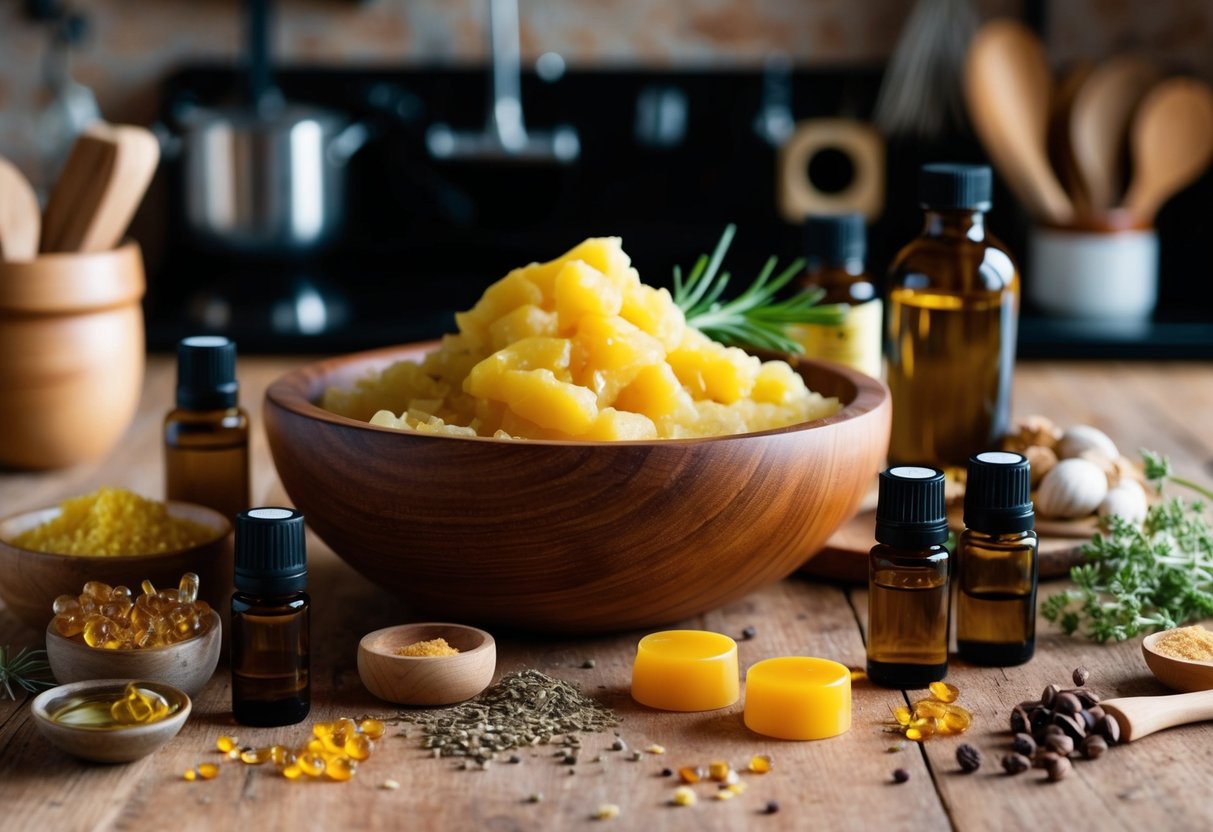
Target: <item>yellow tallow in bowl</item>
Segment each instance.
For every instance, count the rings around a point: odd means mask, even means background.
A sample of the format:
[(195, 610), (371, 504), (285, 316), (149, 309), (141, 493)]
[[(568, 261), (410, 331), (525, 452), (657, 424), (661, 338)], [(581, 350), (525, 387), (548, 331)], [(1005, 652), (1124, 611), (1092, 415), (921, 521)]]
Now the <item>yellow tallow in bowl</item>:
[(419, 360), (435, 344), (421, 344), (348, 355), (305, 366), (278, 379), (267, 391), (264, 420), (275, 465), (288, 494), (323, 541), (368, 578), (436, 617), (547, 631), (582, 633), (648, 627), (680, 620), (726, 604), (795, 571), (855, 512), (887, 452), (890, 412), (887, 389), (878, 381), (835, 364), (803, 360), (795, 365), (811, 390), (840, 399), (841, 410), (819, 420), (756, 433), (696, 439), (602, 442), (445, 437), (381, 427), (326, 411), (317, 404), (327, 387), (351, 387), (356, 380), (399, 359)]

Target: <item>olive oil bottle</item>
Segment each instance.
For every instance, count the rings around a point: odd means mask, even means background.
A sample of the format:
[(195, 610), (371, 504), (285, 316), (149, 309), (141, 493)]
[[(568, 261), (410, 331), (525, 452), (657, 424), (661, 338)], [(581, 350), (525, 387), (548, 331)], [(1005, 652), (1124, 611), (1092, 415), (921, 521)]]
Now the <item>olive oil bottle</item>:
[(891, 265), (887, 323), (887, 382), (892, 396), (893, 420), (889, 455), (890, 463), (931, 465), (943, 468), (964, 466), (971, 455), (996, 445), (1008, 428), (1019, 302), (1019, 276), (1010, 254), (985, 228), (985, 213), (991, 206), (992, 174), (986, 165), (929, 164), (921, 168), (920, 195), (926, 218), (921, 235), (898, 254)]
[(1017, 453), (993, 451), (976, 454), (969, 462), (964, 509), (965, 528), (957, 542), (957, 566), (956, 631), (958, 654), (967, 661), (980, 665), (1008, 666), (1026, 663), (1034, 654), (1037, 587), (1038, 583), (1037, 536), (1034, 530), (1034, 511), (1030, 495), (1030, 471), (1028, 459)]
[(867, 245), (865, 220), (860, 213), (809, 216), (804, 223), (804, 251), (806, 270), (798, 281), (801, 289), (823, 289), (822, 304), (842, 304), (845, 309), (843, 321), (836, 325), (802, 324), (791, 327), (790, 332), (804, 348), (806, 356), (838, 362), (877, 378), (882, 375), (882, 323), (883, 305), (878, 290), (864, 269)]
[(917, 466), (894, 466), (880, 474), (876, 526), (876, 545), (869, 554), (869, 589), (867, 671), (870, 680), (887, 687), (922, 688), (946, 676), (948, 659), (950, 558), (946, 544), (948, 530), (944, 498), (944, 475), (940, 470)]

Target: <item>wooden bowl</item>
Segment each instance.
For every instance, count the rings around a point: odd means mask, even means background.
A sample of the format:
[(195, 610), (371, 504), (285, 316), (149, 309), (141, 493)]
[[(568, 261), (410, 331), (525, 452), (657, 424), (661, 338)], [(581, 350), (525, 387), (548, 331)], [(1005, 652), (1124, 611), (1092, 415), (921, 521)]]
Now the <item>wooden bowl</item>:
[(397, 359), (418, 359), (435, 344), (420, 344), (339, 357), (291, 371), (268, 387), (263, 419), (280, 480), (315, 533), (366, 577), (436, 617), (559, 632), (590, 632), (639, 628), (680, 620), (720, 606), (792, 573), (857, 509), (886, 455), (890, 421), (888, 391), (879, 381), (837, 365), (803, 360), (797, 367), (812, 389), (841, 399), (845, 407), (829, 418), (760, 433), (701, 439), (634, 442), (520, 441), (423, 435), (374, 426), (325, 411), (316, 404), (326, 386), (351, 386), (356, 379)]
[(1142, 642), (1142, 651), (1146, 664), (1159, 681), (1171, 689), (1182, 692), (1193, 692), (1213, 689), (1213, 662), (1190, 660), (1170, 657), (1157, 652), (1155, 644), (1171, 630), (1154, 633), (1145, 637)]
[[(496, 664), (495, 639), (485, 631), (464, 625), (444, 623), (414, 623), (377, 630), (364, 636), (359, 643), (357, 660), (359, 676), (369, 691), (377, 697), (393, 703), (415, 706), (434, 706), (454, 704), (472, 698), (485, 689), (492, 680)], [(460, 653), (450, 656), (428, 657), (401, 656), (396, 654), (397, 648), (442, 637)]]
[(19, 534), (60, 514), (58, 506), (29, 511), (0, 520), (0, 598), (12, 613), (32, 630), (39, 632), (45, 629), (53, 617), (52, 603), (60, 594), (78, 596), (87, 580), (98, 580), (111, 585), (124, 585), (137, 592), (143, 579), (149, 579), (157, 588), (176, 587), (185, 572), (195, 572), (200, 578), (200, 597), (217, 609), (224, 608), (230, 599), (233, 567), (231, 524), (226, 517), (209, 508), (189, 503), (168, 502), (169, 514), (201, 523), (214, 530), (213, 538), (196, 546), (158, 554), (81, 556), (39, 552), (14, 546), (9, 541)]
[(172, 714), (154, 723), (104, 730), (58, 724), (49, 717), (70, 697), (86, 693), (124, 689), (128, 679), (102, 679), (63, 685), (43, 692), (34, 699), (31, 709), (35, 724), (42, 735), (54, 746), (71, 755), (96, 762), (110, 763), (129, 762), (150, 754), (176, 736), (189, 717), (192, 707), (190, 697), (172, 686), (156, 682), (140, 682), (140, 686), (158, 692), (177, 708)]
[(57, 682), (64, 684), (107, 678), (123, 678), (153, 681), (179, 688), (191, 697), (196, 695), (210, 679), (218, 663), (222, 642), (222, 625), (218, 613), (212, 609), (209, 613), (204, 631), (191, 639), (167, 646), (124, 650), (95, 649), (80, 641), (63, 637), (49, 625), (46, 632), (46, 652), (51, 671)]
[(94, 253), (46, 254), (28, 262), (0, 262), (0, 418), (0, 466), (34, 469), (58, 468), (102, 457), (111, 450), (132, 421), (141, 394), (145, 362), (144, 324), (140, 302), (146, 287), (139, 245), (130, 242), (116, 249)]

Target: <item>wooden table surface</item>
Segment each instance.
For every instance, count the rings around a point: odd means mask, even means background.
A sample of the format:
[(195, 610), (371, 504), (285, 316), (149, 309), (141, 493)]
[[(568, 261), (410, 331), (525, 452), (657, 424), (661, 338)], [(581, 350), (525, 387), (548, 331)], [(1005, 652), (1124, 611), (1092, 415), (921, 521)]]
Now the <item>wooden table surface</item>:
[[(898, 738), (885, 730), (892, 708), (922, 694), (880, 688), (858, 680), (853, 689), (853, 727), (845, 736), (818, 742), (779, 742), (753, 734), (742, 725), (741, 705), (701, 714), (662, 714), (639, 707), (629, 697), (630, 664), (639, 632), (577, 640), (498, 633), (498, 675), (528, 666), (572, 682), (617, 710), (623, 719), (619, 732), (631, 750), (659, 743), (667, 752), (635, 760), (608, 749), (614, 735), (589, 735), (577, 766), (560, 765), (547, 746), (523, 753), (521, 762), (465, 772), (421, 749), (416, 728), (405, 738), (394, 725), (350, 783), (290, 782), (272, 768), (226, 761), (214, 749), (217, 736), (234, 732), (244, 745), (302, 744), (314, 720), (369, 714), (389, 718), (397, 711), (367, 694), (356, 673), (356, 645), (362, 633), (411, 618), (408, 611), (312, 538), (309, 551), (313, 602), (313, 709), (301, 725), (258, 729), (235, 726), (230, 715), (230, 687), (225, 663), (195, 701), (194, 714), (175, 740), (143, 761), (113, 766), (83, 764), (45, 745), (31, 722), (28, 697), (0, 703), (0, 830), (181, 829), (571, 829), (613, 824), (622, 829), (782, 829), (834, 824), (860, 829), (1213, 829), (1213, 724), (1190, 725), (1114, 748), (1099, 761), (1078, 761), (1070, 778), (1047, 784), (1038, 770), (1014, 778), (1003, 775), (996, 761), (1007, 750), (1009, 709), (1053, 683), (1066, 684), (1075, 666), (1091, 669), (1090, 686), (1105, 697), (1165, 693), (1141, 661), (1139, 639), (1107, 647), (1065, 637), (1041, 621), (1036, 658), (1022, 667), (988, 670), (953, 661), (948, 677), (975, 718), (969, 734), (891, 750)], [(1020, 365), (1016, 378), (1015, 413), (1046, 413), (1064, 424), (1084, 422), (1103, 428), (1125, 448), (1148, 447), (1170, 455), (1179, 474), (1213, 480), (1213, 363), (1043, 363)], [(756, 635), (739, 643), (742, 670), (764, 657), (799, 654), (829, 657), (853, 667), (863, 667), (867, 591), (794, 577), (681, 625), (739, 635), (750, 626)], [(172, 399), (173, 369), (168, 357), (151, 359), (140, 411), (119, 447), (103, 462), (53, 472), (0, 474), (0, 513), (7, 515), (111, 484), (162, 497), (160, 422)], [(740, 767), (754, 754), (769, 754), (776, 765), (770, 774), (744, 776), (749, 790), (727, 803), (709, 799), (713, 789), (701, 783), (697, 806), (670, 806), (675, 783), (660, 770), (724, 759)], [(242, 401), (255, 419), (253, 494), (262, 505), (284, 502), (259, 422), (261, 394), (268, 381), (304, 359), (251, 358), (241, 360)], [(0, 606), (0, 645), (40, 647), (43, 641)], [(979, 747), (986, 761), (975, 775), (959, 774), (954, 751), (963, 740)], [(186, 783), (180, 773), (205, 761), (222, 762), (219, 778)], [(622, 813), (615, 821), (591, 821), (591, 814), (602, 803), (617, 803)], [(890, 782), (897, 767), (911, 774), (904, 786)], [(779, 804), (778, 815), (761, 814), (772, 799)], [(1055, 582), (1042, 587), (1042, 598), (1063, 586)]]

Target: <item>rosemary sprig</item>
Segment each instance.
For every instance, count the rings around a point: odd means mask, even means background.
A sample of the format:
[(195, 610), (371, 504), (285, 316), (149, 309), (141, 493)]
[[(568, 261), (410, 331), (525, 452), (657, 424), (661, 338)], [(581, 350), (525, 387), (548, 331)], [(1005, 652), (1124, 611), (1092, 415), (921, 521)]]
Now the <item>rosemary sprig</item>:
[(825, 291), (820, 289), (804, 291), (779, 302), (774, 298), (803, 268), (804, 260), (798, 259), (776, 275), (777, 257), (770, 257), (755, 279), (735, 299), (721, 301), (731, 276), (729, 272), (719, 270), (736, 231), (735, 225), (729, 224), (725, 229), (712, 254), (700, 256), (684, 281), (681, 268), (675, 265), (673, 299), (686, 316), (687, 323), (723, 343), (760, 348), (789, 353), (802, 353), (804, 348), (787, 332), (788, 325), (810, 323), (836, 325), (842, 322), (844, 313), (843, 305), (818, 305)]
[(55, 686), (52, 680), (44, 678), (50, 671), (45, 650), (30, 650), (24, 647), (12, 655), (10, 647), (0, 645), (0, 685), (10, 699), (17, 699), (13, 684), (31, 693)]

